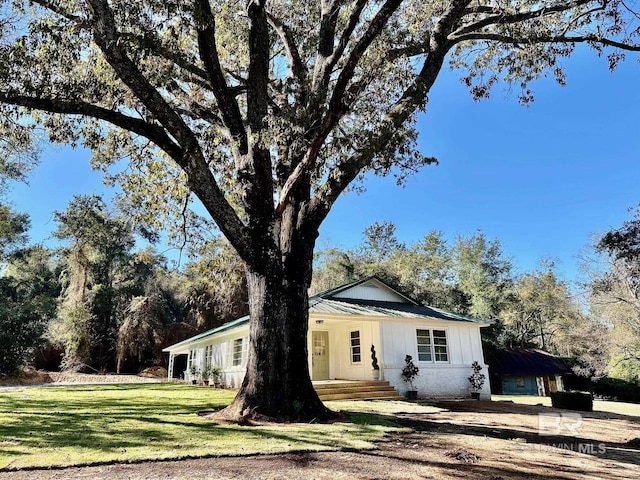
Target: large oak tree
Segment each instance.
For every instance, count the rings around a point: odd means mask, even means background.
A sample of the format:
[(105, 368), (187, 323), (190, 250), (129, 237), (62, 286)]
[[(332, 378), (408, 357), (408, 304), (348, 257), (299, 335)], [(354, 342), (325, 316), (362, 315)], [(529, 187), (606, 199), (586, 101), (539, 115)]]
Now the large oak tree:
[(219, 0), (15, 0), (2, 2), (0, 48), (0, 128), (19, 140), (36, 125), (43, 125), (52, 141), (86, 145), (94, 151), (94, 161), (103, 166), (127, 157), (129, 176), (120, 178), (144, 208), (161, 210), (166, 205), (152, 201), (181, 182), (196, 196), (245, 263), (251, 316), (249, 359), (244, 383), (227, 412), (232, 417), (260, 414), (283, 419), (321, 419), (330, 416), (312, 388), (307, 366), (308, 290), (312, 272), (312, 255), (318, 230), (339, 195), (367, 171), (402, 176), (433, 160), (416, 152), (415, 114), (425, 109), (428, 95), (448, 55), (475, 97), (483, 98), (500, 78), (517, 86), (522, 103), (532, 99), (527, 82), (551, 71), (562, 84), (565, 78), (558, 59), (570, 55), (577, 44), (587, 44), (599, 53), (610, 46), (609, 62), (615, 67), (625, 49), (637, 51), (638, 18), (621, 0), (297, 0)]

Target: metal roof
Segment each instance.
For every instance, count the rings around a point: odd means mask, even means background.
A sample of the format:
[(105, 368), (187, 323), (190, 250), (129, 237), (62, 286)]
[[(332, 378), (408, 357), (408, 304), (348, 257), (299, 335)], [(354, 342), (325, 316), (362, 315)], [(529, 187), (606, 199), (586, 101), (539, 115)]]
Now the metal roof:
[(336, 299), (312, 297), (310, 300), (310, 313), (345, 315), (354, 315), (380, 317), (431, 318), (450, 321), (474, 323), (487, 323), (476, 319), (462, 315), (452, 313), (432, 307), (406, 303), (371, 300), (349, 299), (344, 298)]
[[(377, 317), (416, 318), (428, 318), (458, 322), (477, 323), (486, 325), (490, 323), (471, 317), (448, 312), (432, 307), (422, 305), (393, 288), (376, 276), (373, 276), (333, 289), (320, 293), (309, 298), (309, 313)], [(409, 303), (343, 298), (334, 298), (337, 294), (373, 279), (377, 280), (394, 292), (406, 299)], [(244, 325), (249, 322), (249, 315), (212, 329), (173, 345), (162, 350), (169, 351), (206, 338)]]
[(568, 373), (568, 368), (560, 358), (556, 357), (545, 351), (537, 349), (512, 349), (510, 350), (499, 350), (487, 351), (487, 363), (490, 365), (492, 373), (499, 375), (514, 375), (527, 376), (529, 375), (542, 376)]
[(184, 340), (176, 344), (170, 346), (163, 349), (163, 351), (167, 351), (172, 350), (219, 333), (221, 333), (234, 328), (239, 327), (249, 322), (249, 316), (248, 315), (238, 319), (228, 322), (220, 326)]

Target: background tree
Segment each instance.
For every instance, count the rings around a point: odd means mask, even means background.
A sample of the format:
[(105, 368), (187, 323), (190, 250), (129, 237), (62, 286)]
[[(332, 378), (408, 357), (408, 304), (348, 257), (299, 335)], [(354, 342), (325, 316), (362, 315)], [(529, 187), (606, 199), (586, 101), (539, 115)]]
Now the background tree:
[(216, 239), (207, 242), (195, 251), (196, 259), (186, 265), (181, 273), (180, 290), (186, 302), (191, 322), (199, 330), (204, 330), (216, 327), (226, 322), (248, 314), (247, 293), (247, 286), (242, 261), (226, 240), (222, 239)]
[(0, 202), (0, 261), (5, 261), (11, 252), (19, 246), (23, 245), (27, 239), (27, 234), (30, 224), (29, 218), (27, 214), (17, 213), (12, 210), (8, 205)]
[(513, 347), (523, 348), (533, 346), (550, 352), (567, 356), (570, 348), (566, 341), (568, 333), (576, 328), (581, 321), (579, 306), (571, 299), (572, 295), (564, 282), (558, 280), (551, 264), (545, 269), (539, 270), (519, 276), (515, 283), (515, 294), (512, 302), (504, 316), (506, 324), (512, 337), (509, 341)]
[(609, 325), (611, 342), (612, 356), (609, 367), (620, 377), (631, 379), (635, 378), (640, 365), (640, 215), (636, 209), (634, 218), (623, 223), (620, 228), (604, 233), (596, 245), (596, 252), (600, 254), (591, 265), (590, 302), (592, 310)]
[(96, 370), (113, 370), (117, 335), (125, 310), (132, 295), (131, 276), (131, 251), (134, 245), (134, 241), (130, 226), (110, 214), (101, 198), (94, 196), (75, 196), (65, 211), (54, 213), (59, 226), (55, 233), (55, 237), (70, 243), (61, 253), (61, 260), (65, 263), (64, 275), (66, 279), (59, 314), (59, 321), (51, 325), (50, 332), (52, 342), (63, 344), (65, 352), (64, 368), (82, 368), (88, 366)]
[[(20, 0), (2, 3), (0, 50), (0, 101), (4, 117), (20, 122), (26, 115), (46, 128), (51, 140), (71, 144), (82, 143), (96, 152), (94, 161), (104, 166), (127, 157), (131, 171), (148, 172), (155, 179), (160, 168), (166, 181), (151, 182), (157, 196), (182, 181), (194, 193), (243, 261), (247, 278), (251, 324), (247, 375), (228, 413), (233, 418), (261, 414), (276, 418), (323, 419), (330, 415), (314, 392), (307, 369), (308, 289), (311, 279), (314, 246), (320, 225), (341, 193), (355, 180), (369, 171), (402, 177), (433, 160), (415, 151), (416, 114), (425, 108), (428, 95), (448, 55), (475, 97), (484, 99), (500, 77), (519, 88), (522, 103), (532, 100), (528, 82), (551, 71), (562, 84), (565, 76), (558, 59), (568, 55), (582, 42), (601, 52), (603, 47), (637, 51), (637, 17), (621, 1), (561, 0), (545, 3), (516, 0), (504, 3), (455, 0), (434, 3), (414, 0), (371, 0), (296, 2), (253, 0), (246, 2), (196, 0), (185, 2), (150, 0), (134, 3), (117, 0)], [(622, 58), (617, 50), (608, 56), (612, 67)], [(153, 203), (161, 208), (171, 202)]]
[(475, 317), (490, 320), (498, 318), (500, 314), (511, 301), (513, 281), (511, 261), (504, 256), (502, 245), (498, 239), (488, 240), (480, 230), (476, 235), (465, 237), (459, 237), (453, 248), (453, 253), (455, 265), (454, 269), (459, 289), (466, 294), (466, 305), (460, 305), (462, 313), (467, 313)]
[(0, 257), (0, 267), (2, 271), (0, 277), (0, 374), (14, 373), (20, 367), (28, 363), (36, 349), (45, 343), (43, 336), (49, 321), (55, 316), (57, 298), (59, 291), (53, 267), (50, 261), (51, 253), (42, 247), (18, 248), (22, 242), (26, 242), (26, 234), (29, 224), (28, 217), (23, 214), (18, 214), (0, 204), (0, 244), (3, 248)]

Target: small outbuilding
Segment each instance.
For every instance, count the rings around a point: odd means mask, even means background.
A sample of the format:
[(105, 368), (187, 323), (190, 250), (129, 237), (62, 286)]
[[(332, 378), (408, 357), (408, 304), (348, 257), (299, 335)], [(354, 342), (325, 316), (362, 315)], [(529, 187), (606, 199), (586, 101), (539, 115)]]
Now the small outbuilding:
[(539, 349), (511, 349), (507, 350), (495, 350), (487, 352), (486, 361), (489, 365), (492, 383), (492, 391), (506, 395), (526, 395), (549, 396), (551, 392), (564, 390), (563, 375), (570, 373), (567, 367), (561, 359)]

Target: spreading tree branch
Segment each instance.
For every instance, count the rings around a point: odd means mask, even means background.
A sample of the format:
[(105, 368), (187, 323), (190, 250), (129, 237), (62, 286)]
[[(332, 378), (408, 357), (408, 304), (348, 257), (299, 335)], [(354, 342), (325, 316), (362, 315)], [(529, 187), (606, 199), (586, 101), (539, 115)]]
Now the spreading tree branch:
[(116, 28), (113, 13), (106, 0), (87, 0), (91, 15), (91, 25), (93, 29), (94, 39), (106, 59), (118, 76), (131, 90), (136, 96), (160, 122), (178, 141), (185, 149), (194, 150), (197, 144), (197, 140), (183, 120), (168, 104), (157, 90), (152, 86), (139, 69), (123, 49), (120, 35)]
[(550, 7), (544, 7), (534, 10), (521, 12), (514, 14), (508, 15), (498, 11), (496, 15), (489, 16), (478, 21), (464, 26), (452, 34), (457, 36), (472, 32), (476, 32), (485, 27), (490, 25), (501, 24), (511, 24), (523, 22), (529, 20), (564, 12), (592, 2), (592, 0), (575, 0), (575, 1)]
[(560, 44), (585, 43), (591, 43), (614, 47), (622, 50), (640, 52), (640, 45), (629, 44), (591, 34), (591, 35), (574, 36), (568, 35), (549, 36), (545, 35), (537, 35), (532, 37), (518, 38), (505, 35), (486, 33), (478, 33), (471, 33), (451, 38), (452, 43), (455, 44), (467, 41), (493, 41), (502, 43), (518, 45), (529, 44), (556, 43)]
[(212, 12), (209, 0), (196, 0), (196, 16), (200, 24), (197, 29), (198, 43), (201, 58), (205, 66), (209, 80), (220, 109), (220, 113), (226, 126), (234, 139), (241, 154), (246, 154), (248, 150), (248, 140), (239, 106), (232, 91), (228, 87), (219, 59), (215, 37), (215, 19)]
[(453, 2), (449, 10), (443, 15), (434, 29), (430, 41), (430, 50), (419, 73), (397, 102), (392, 106), (374, 130), (377, 134), (369, 141), (367, 145), (332, 170), (324, 184), (319, 187), (305, 210), (308, 220), (314, 228), (318, 228), (339, 196), (357, 176), (363, 168), (370, 164), (376, 154), (377, 149), (390, 141), (398, 128), (402, 126), (417, 109), (426, 103), (428, 93), (436, 79), (442, 67), (446, 55), (450, 47), (447, 37), (463, 14), (464, 10), (472, 0), (458, 0)]
[(245, 233), (246, 228), (221, 191), (218, 184), (208, 166), (195, 135), (188, 127), (181, 116), (177, 114), (154, 87), (149, 82), (123, 49), (120, 41), (120, 35), (116, 28), (113, 14), (106, 0), (87, 0), (89, 7), (94, 36), (94, 40), (117, 75), (181, 145), (184, 151), (184, 157), (176, 162), (187, 174), (189, 186), (200, 199), (220, 229), (233, 245), (241, 256), (251, 262), (255, 256)]
[(279, 36), (284, 46), (287, 57), (291, 66), (291, 72), (299, 87), (300, 91), (299, 102), (303, 104), (307, 96), (307, 90), (308, 74), (307, 69), (301, 57), (292, 32), (288, 26), (284, 24), (278, 19), (269, 13), (267, 16), (269, 23)]
[(312, 81), (312, 90), (317, 91), (320, 86), (324, 84), (323, 80), (326, 76), (326, 69), (329, 58), (334, 50), (336, 27), (338, 16), (342, 2), (341, 0), (322, 0), (320, 3), (320, 9), (321, 13), (318, 43), (318, 50), (316, 56)]
[(335, 49), (328, 59), (326, 63), (322, 80), (322, 88), (326, 89), (332, 72), (337, 63), (340, 61), (349, 42), (360, 20), (360, 16), (369, 0), (357, 0), (353, 10), (350, 16), (346, 27), (343, 31), (339, 41)]
[(401, 4), (403, 0), (387, 0), (371, 21), (368, 28), (351, 51), (339, 76), (334, 87), (328, 109), (321, 126), (302, 160), (295, 168), (281, 189), (280, 196), (275, 214), (280, 215), (286, 207), (292, 192), (300, 181), (301, 182), (315, 163), (319, 152), (326, 139), (345, 112), (344, 94), (353, 77), (360, 60), (370, 45), (380, 34), (393, 14)]
[(172, 140), (161, 126), (153, 124), (139, 118), (129, 116), (119, 112), (78, 100), (66, 100), (42, 97), (35, 97), (0, 91), (0, 102), (35, 110), (52, 113), (84, 116), (102, 120), (146, 138), (150, 140), (164, 151), (172, 158), (178, 162), (182, 160), (184, 153), (183, 149)]

